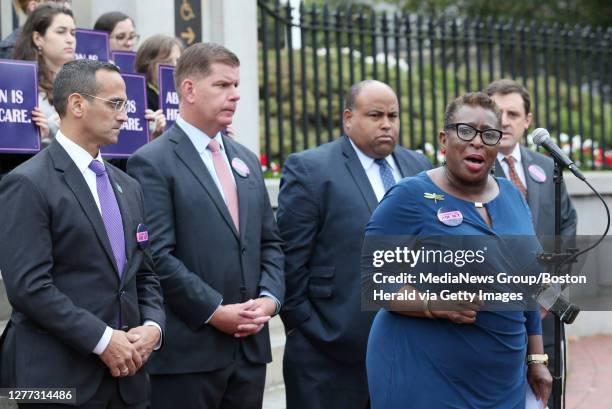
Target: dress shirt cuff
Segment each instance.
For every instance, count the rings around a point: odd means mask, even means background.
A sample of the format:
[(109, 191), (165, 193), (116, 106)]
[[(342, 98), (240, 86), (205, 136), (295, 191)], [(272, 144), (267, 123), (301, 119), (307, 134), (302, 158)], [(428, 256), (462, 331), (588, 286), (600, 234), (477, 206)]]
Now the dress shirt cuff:
[(272, 299), (275, 303), (276, 304), (276, 308), (273, 314), (273, 315), (277, 315), (280, 311), (281, 307), (281, 304), (279, 300), (271, 293), (267, 290), (261, 290), (260, 295), (260, 297), (268, 297)]
[(143, 326), (153, 326), (157, 328), (159, 330), (160, 334), (160, 338), (158, 342), (153, 349), (153, 350), (157, 350), (161, 347), (162, 343), (163, 333), (161, 328), (160, 325), (155, 322), (151, 320), (145, 320), (145, 323), (144, 321)]
[(113, 330), (111, 327), (107, 326), (103, 334), (93, 351), (94, 354), (100, 355), (105, 351), (107, 347), (110, 342), (113, 332)]
[(223, 299), (222, 299), (219, 303), (217, 307), (213, 313), (206, 319), (205, 324), (208, 324), (220, 307), (222, 305)]

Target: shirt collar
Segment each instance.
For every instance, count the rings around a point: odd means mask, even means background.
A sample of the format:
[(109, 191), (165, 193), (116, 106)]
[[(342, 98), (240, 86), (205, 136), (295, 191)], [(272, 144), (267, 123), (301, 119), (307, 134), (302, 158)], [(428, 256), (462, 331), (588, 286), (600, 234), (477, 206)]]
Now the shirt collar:
[(204, 132), (191, 124), (184, 119), (179, 114), (175, 122), (187, 135), (195, 147), (197, 152), (201, 155), (207, 150), (207, 147), (211, 140), (214, 139), (219, 143), (221, 151), (224, 151), (224, 147), (223, 140), (221, 136), (221, 132), (219, 132), (212, 138)]
[[(357, 155), (357, 156), (361, 163), (364, 169), (367, 170), (372, 166), (376, 159), (370, 157), (360, 150), (350, 137), (348, 137), (349, 140)], [(390, 154), (385, 159), (393, 169), (395, 168), (394, 164), (390, 160)]]
[(94, 159), (100, 162), (104, 165), (103, 160), (99, 150), (96, 157), (94, 158), (82, 147), (72, 140), (66, 136), (59, 130), (58, 131), (55, 137), (56, 141), (61, 145), (68, 154), (75, 164), (81, 173), (83, 173), (88, 169), (91, 162)]
[[(520, 145), (521, 144), (517, 143), (514, 148), (510, 155), (507, 156), (512, 156), (517, 164), (520, 164), (522, 156), (521, 157)], [(507, 155), (501, 154), (503, 153), (498, 152), (497, 156), (498, 162), (502, 162), (506, 156)]]

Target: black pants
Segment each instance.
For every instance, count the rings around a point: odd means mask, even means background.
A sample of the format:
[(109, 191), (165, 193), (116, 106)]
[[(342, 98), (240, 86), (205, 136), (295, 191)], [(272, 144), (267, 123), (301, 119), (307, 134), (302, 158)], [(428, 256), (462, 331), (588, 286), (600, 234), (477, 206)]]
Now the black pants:
[(329, 409), (334, 408), (366, 409), (370, 407), (365, 362), (350, 364), (336, 361), (314, 348), (299, 331), (296, 330), (288, 335), (284, 351), (283, 369), (286, 391), (286, 397), (287, 409)]
[(265, 364), (254, 364), (247, 361), (242, 352), (238, 352), (236, 360), (227, 367), (213, 371), (201, 373), (158, 375), (151, 375), (152, 396), (151, 401), (151, 409), (262, 409), (266, 369)]

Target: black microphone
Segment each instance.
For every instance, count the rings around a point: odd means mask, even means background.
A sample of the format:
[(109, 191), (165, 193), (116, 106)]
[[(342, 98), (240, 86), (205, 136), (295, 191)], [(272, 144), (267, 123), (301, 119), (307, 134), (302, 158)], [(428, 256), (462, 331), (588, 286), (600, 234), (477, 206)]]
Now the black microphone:
[(558, 162), (563, 166), (565, 166), (569, 168), (575, 176), (584, 181), (585, 177), (576, 166), (574, 163), (550, 137), (549, 132), (543, 128), (536, 128), (532, 134), (534, 143), (545, 148), (554, 158)]

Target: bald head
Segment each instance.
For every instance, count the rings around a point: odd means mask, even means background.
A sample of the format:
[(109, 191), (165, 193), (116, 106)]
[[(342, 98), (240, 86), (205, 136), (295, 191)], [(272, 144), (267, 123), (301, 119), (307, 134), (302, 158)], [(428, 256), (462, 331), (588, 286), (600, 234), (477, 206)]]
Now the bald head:
[(344, 110), (350, 110), (354, 109), (358, 97), (365, 88), (371, 88), (375, 92), (378, 90), (382, 91), (385, 90), (394, 94), (395, 96), (395, 93), (391, 87), (385, 83), (377, 80), (366, 80), (355, 83), (349, 89), (345, 99), (345, 103)]
[(400, 119), (398, 99), (393, 89), (383, 82), (372, 80), (366, 80), (352, 86), (348, 93), (343, 114), (343, 126), (346, 134), (364, 154), (375, 159), (381, 159), (392, 153), (397, 142)]

